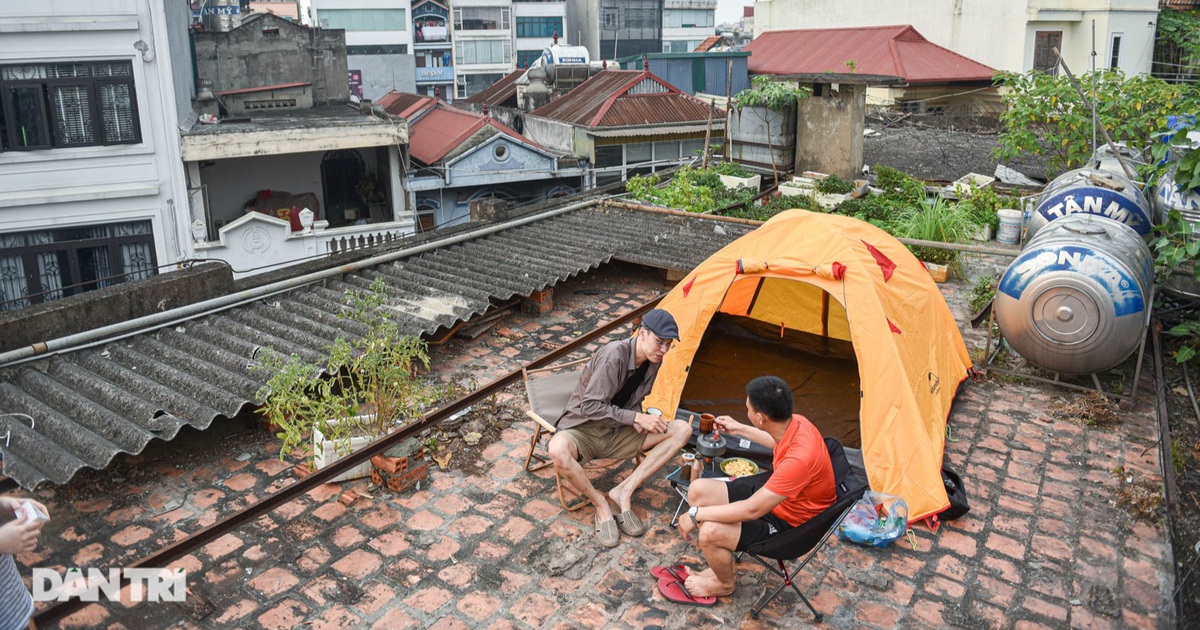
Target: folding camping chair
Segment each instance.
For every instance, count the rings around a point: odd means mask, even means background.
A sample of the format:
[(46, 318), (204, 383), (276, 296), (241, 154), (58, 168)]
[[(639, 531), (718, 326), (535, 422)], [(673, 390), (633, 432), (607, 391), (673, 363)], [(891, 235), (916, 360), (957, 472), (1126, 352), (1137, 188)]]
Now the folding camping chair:
[[(786, 587), (790, 586), (814, 615), (814, 622), (820, 622), (822, 618), (794, 582), (797, 575), (824, 545), (828, 538), (840, 524), (853, 505), (867, 489), (867, 482), (856, 475), (850, 465), (840, 442), (832, 438), (825, 438), (825, 445), (829, 452), (835, 476), (837, 497), (833, 505), (802, 524), (783, 533), (749, 547), (743, 553), (783, 579), (782, 583), (764, 599), (754, 605), (749, 614), (756, 619), (762, 609)], [(783, 562), (796, 560), (806, 555), (805, 559), (790, 572)], [(776, 560), (777, 567), (768, 562), (764, 558)]]
[[(553, 423), (560, 417), (566, 406), (569, 398), (580, 378), (583, 364), (589, 361), (590, 357), (548, 367), (522, 370), (529, 406), (526, 413), (535, 423), (535, 431), (531, 438), (524, 469), (528, 472), (534, 472), (552, 464), (547, 454), (537, 452), (540, 443), (557, 431)], [(589, 500), (565, 487), (556, 471), (555, 478), (560, 502), (565, 510), (574, 511), (591, 504)]]

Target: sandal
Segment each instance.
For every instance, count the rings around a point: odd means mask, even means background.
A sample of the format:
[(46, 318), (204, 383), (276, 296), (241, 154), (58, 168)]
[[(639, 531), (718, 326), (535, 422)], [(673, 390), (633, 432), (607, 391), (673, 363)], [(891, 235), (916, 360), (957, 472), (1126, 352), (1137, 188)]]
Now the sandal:
[(687, 578), (690, 573), (689, 568), (682, 564), (674, 564), (676, 565), (660, 566), (654, 567), (650, 572), (652, 576), (659, 579), (668, 578), (683, 582)]
[(714, 606), (717, 602), (717, 598), (712, 596), (693, 596), (687, 589), (683, 582), (669, 578), (663, 578), (658, 581), (658, 589), (665, 599), (677, 603), (688, 605), (707, 607)]
[(598, 542), (605, 547), (612, 548), (618, 545), (620, 531), (617, 522), (611, 518), (602, 521), (597, 515), (595, 523), (595, 534)]
[(644, 525), (631, 509), (615, 515), (616, 522), (622, 532), (633, 537), (638, 537), (644, 534), (646, 530)]

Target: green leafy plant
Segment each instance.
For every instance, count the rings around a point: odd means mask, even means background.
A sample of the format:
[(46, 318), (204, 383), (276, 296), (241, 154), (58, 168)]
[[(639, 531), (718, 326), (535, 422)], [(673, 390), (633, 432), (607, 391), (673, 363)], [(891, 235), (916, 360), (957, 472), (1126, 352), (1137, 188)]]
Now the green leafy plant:
[(740, 164), (736, 162), (717, 162), (708, 166), (711, 172), (716, 174), (744, 178), (753, 176)]
[(1187, 137), (1188, 132), (1200, 130), (1194, 115), (1178, 117), (1176, 128), (1154, 134), (1156, 142), (1152, 145), (1153, 164), (1149, 167), (1154, 180), (1158, 181), (1171, 175), (1176, 183), (1184, 192), (1200, 188), (1200, 150), (1196, 150), (1195, 143)]
[(658, 175), (635, 176), (626, 183), (626, 190), (633, 199), (697, 213), (711, 212), (735, 204), (749, 202), (758, 194), (757, 190), (741, 187), (731, 190), (727, 188), (720, 182), (718, 169), (729, 169), (729, 167), (692, 168), (684, 166), (666, 184), (660, 185), (661, 180)]
[(998, 231), (999, 223), (998, 210), (1004, 208), (1019, 208), (1019, 200), (1011, 197), (999, 195), (993, 187), (989, 186), (979, 187), (974, 182), (970, 182), (965, 190), (957, 191), (960, 197), (958, 203), (968, 214), (975, 223), (982, 227), (990, 226), (993, 232)]
[(377, 277), (366, 291), (347, 290), (343, 296), (343, 311), (339, 316), (346, 320), (345, 328), (354, 332), (354, 337), (338, 336), (321, 362), (310, 362), (295, 354), (286, 356), (269, 347), (255, 368), (272, 375), (257, 395), (265, 402), (257, 412), (280, 428), (281, 458), (299, 448), (309, 464), (315, 456), (311, 436), (316, 429), (343, 455), (349, 452), (352, 436), (384, 436), (397, 421), (418, 416), (437, 396), (437, 389), (423, 381), (418, 374), (429, 366), (426, 344), (418, 337), (401, 334), (396, 324), (387, 317), (387, 285)]
[(780, 212), (796, 208), (810, 210), (819, 211), (819, 208), (814, 200), (808, 196), (798, 195), (800, 196), (780, 196), (758, 206), (750, 204), (732, 210), (726, 213), (726, 216), (762, 221), (766, 221)]
[(915, 204), (923, 202), (928, 196), (922, 183), (911, 176), (897, 169), (886, 166), (876, 166), (875, 169), (877, 185), (885, 194), (910, 203)]
[[(995, 157), (1002, 160), (1047, 155), (1051, 171), (1062, 172), (1080, 166), (1092, 157), (1092, 116), (1090, 108), (1080, 97), (1065, 75), (1051, 75), (1036, 70), (1021, 74), (1002, 72), (997, 75), (997, 83), (1008, 88), (1003, 97), (1006, 107), (1000, 118), (1002, 129)], [(1113, 141), (1137, 148), (1149, 146), (1155, 132), (1161, 129), (1167, 115), (1195, 112), (1200, 101), (1200, 89), (1194, 85), (1173, 85), (1145, 74), (1127, 76), (1118, 69), (1103, 69), (1095, 73), (1097, 120), (1106, 127)], [(1079, 84), (1090, 90), (1093, 76), (1089, 73), (1079, 78)]]
[[(1162, 54), (1161, 62), (1170, 64), (1165, 72), (1178, 75), (1182, 78), (1194, 76), (1194, 68), (1200, 66), (1200, 37), (1196, 37), (1200, 30), (1200, 12), (1194, 11), (1172, 10), (1163, 8), (1156, 17), (1156, 39)], [(1160, 55), (1156, 54), (1155, 64), (1160, 63)], [(1176, 72), (1177, 68), (1183, 72)]]
[(734, 95), (732, 103), (735, 108), (740, 110), (746, 107), (763, 107), (773, 110), (781, 110), (793, 107), (801, 100), (811, 97), (811, 89), (793, 87), (786, 83), (774, 80), (767, 75), (755, 75), (751, 81), (752, 87), (741, 91)]
[(834, 175), (829, 175), (817, 182), (817, 190), (822, 193), (835, 194), (847, 194), (854, 190), (854, 184)]
[(977, 313), (983, 309), (986, 305), (994, 299), (996, 292), (996, 277), (989, 275), (978, 277), (972, 287), (968, 303), (971, 313)]
[[(951, 243), (962, 243), (975, 226), (967, 212), (959, 206), (950, 204), (940, 197), (927, 200), (901, 213), (892, 223), (892, 232), (894, 237)], [(910, 250), (921, 260), (939, 264), (956, 265), (959, 259), (959, 251), (919, 246), (909, 246)]]

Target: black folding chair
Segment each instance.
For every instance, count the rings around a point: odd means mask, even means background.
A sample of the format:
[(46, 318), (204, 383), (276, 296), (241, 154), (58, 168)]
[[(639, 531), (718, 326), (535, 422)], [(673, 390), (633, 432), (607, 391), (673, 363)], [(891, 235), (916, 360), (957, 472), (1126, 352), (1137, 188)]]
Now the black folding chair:
[[(741, 552), (782, 578), (782, 584), (753, 607), (750, 613), (753, 618), (757, 618), (762, 609), (786, 587), (790, 586), (814, 615), (814, 622), (820, 622), (822, 617), (793, 581), (799, 573), (824, 545), (828, 538), (840, 524), (851, 507), (867, 491), (867, 483), (855, 474), (847, 460), (842, 445), (835, 438), (824, 438), (825, 444), (829, 452), (835, 476), (837, 497), (833, 505), (804, 523), (769, 539), (753, 545)], [(797, 560), (807, 554), (803, 561), (790, 572), (784, 562)], [(765, 559), (775, 560), (776, 567)]]

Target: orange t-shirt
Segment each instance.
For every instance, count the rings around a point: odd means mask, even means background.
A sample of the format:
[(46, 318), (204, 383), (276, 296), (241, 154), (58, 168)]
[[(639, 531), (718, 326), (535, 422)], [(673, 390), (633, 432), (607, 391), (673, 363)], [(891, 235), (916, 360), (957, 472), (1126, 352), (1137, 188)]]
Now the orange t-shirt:
[(790, 426), (774, 449), (773, 462), (774, 469), (764, 487), (771, 492), (786, 497), (771, 513), (793, 526), (798, 526), (833, 505), (836, 499), (836, 482), (829, 454), (819, 430), (804, 416), (794, 413)]

